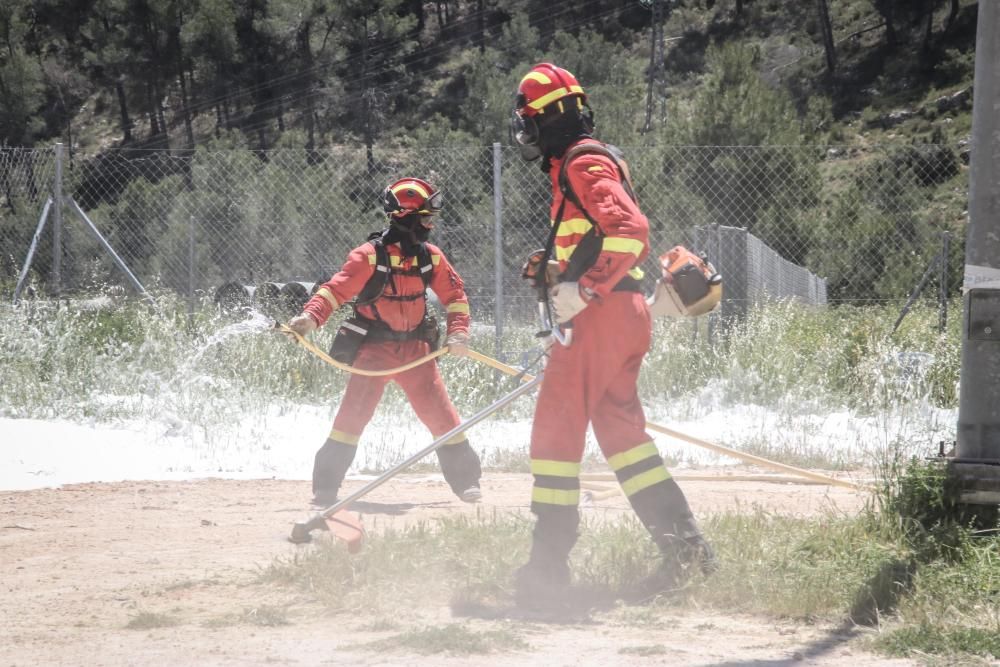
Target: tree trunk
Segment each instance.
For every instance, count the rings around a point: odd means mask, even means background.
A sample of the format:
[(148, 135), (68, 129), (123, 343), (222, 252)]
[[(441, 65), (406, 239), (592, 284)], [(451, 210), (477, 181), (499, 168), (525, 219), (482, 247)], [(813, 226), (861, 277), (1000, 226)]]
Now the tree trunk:
[(116, 95), (119, 103), (119, 108), (123, 132), (123, 143), (131, 143), (133, 140), (132, 131), (132, 123), (129, 116), (123, 82), (123, 76), (116, 77), (115, 86)]
[(485, 4), (484, 0), (477, 0), (477, 5), (478, 19), (477, 23), (478, 31), (478, 44), (480, 53), (484, 53), (486, 48), (485, 27)]
[(946, 19), (945, 25), (942, 32), (942, 37), (950, 32), (956, 19), (960, 9), (960, 0), (950, 0), (950, 6), (949, 13)]
[(308, 19), (301, 24), (297, 32), (296, 38), (302, 69), (305, 109), (305, 115), (304, 119), (307, 133), (307, 142), (306, 146), (307, 154), (310, 164), (315, 163), (315, 110), (313, 69), (314, 61), (310, 45), (310, 38), (312, 26), (312, 19)]
[(435, 3), (436, 12), (440, 30), (443, 30), (445, 26), (445, 22), (442, 7), (442, 1), (438, 0)]
[(898, 41), (897, 33), (895, 27), (893, 0), (875, 0), (874, 4), (877, 10), (882, 16), (885, 22), (886, 38), (887, 45), (891, 48), (896, 48)]
[(365, 16), (363, 25), (364, 29), (364, 36), (362, 50), (362, 78), (364, 85), (363, 102), (364, 132), (364, 138), (366, 149), (366, 164), (368, 173), (373, 174), (375, 170), (373, 156), (374, 130), (372, 120), (373, 106), (372, 91), (368, 86), (368, 27), (367, 16)]
[(827, 0), (817, 0), (817, 7), (821, 29), (825, 53), (825, 57), (828, 74), (833, 77), (836, 67), (836, 54), (831, 22)]
[(163, 106), (162, 104), (163, 94), (158, 82), (154, 84), (155, 106), (155, 111), (162, 134), (165, 147), (169, 150), (169, 145), (168, 126), (165, 120), (165, 116)]
[[(180, 38), (180, 25), (175, 25), (171, 30), (171, 41), (176, 53), (176, 58), (177, 70), (181, 93), (182, 113), (184, 123), (187, 142), (187, 148), (190, 149), (194, 147), (194, 142), (192, 121), (189, 103), (187, 84), (185, 74), (183, 51)], [(182, 20), (178, 16), (178, 23)]]
[(931, 50), (933, 33), (934, 1), (932, 0), (925, 0), (926, 15), (926, 19), (924, 35), (922, 46), (922, 51), (926, 54)]

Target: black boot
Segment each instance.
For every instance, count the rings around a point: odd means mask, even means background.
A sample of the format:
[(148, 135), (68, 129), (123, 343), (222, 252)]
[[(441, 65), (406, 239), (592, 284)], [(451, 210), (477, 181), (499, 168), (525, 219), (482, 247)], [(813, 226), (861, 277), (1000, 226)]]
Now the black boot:
[(312, 501), (313, 505), (325, 508), (336, 503), (339, 489), (357, 451), (357, 447), (337, 440), (328, 439), (315, 455), (312, 486), (314, 497)]
[(642, 584), (642, 588), (652, 595), (682, 588), (696, 571), (708, 576), (716, 571), (719, 565), (713, 549), (703, 536), (680, 488), (671, 477), (650, 486), (632, 495), (629, 499), (640, 520), (647, 529), (662, 555), (662, 561), (655, 573)]
[(569, 554), (576, 541), (579, 522), (579, 510), (575, 507), (547, 507), (537, 512), (538, 516), (533, 532), (532, 548), (528, 562), (515, 572), (515, 600), (518, 606), (529, 608), (556, 608), (568, 604), (567, 595), (570, 589)]
[(453, 492), (461, 499), (466, 502), (478, 502), (482, 497), (480, 490), (481, 467), (480, 459), (467, 440), (456, 443), (443, 445), (437, 449), (437, 454), (442, 473)]
[(709, 576), (719, 569), (719, 564), (713, 549), (701, 534), (686, 538), (681, 538), (674, 536), (659, 536), (656, 542), (662, 556), (662, 562), (656, 571), (641, 585), (647, 594), (652, 595), (673, 592), (684, 588), (696, 572), (701, 572), (703, 576)]

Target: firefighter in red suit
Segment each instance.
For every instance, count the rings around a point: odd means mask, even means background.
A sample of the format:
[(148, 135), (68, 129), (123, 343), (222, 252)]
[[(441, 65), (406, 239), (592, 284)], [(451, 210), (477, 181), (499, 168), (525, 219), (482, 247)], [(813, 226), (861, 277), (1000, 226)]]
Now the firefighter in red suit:
[[(441, 191), (420, 178), (402, 178), (385, 189), (382, 199), (390, 227), (371, 235), (368, 242), (352, 250), (341, 270), (325, 283), (305, 305), (302, 313), (289, 321), (289, 326), (304, 336), (324, 324), (336, 308), (358, 296), (354, 316), (346, 322), (357, 330), (367, 331), (352, 363), (358, 369), (381, 370), (396, 368), (431, 352), (430, 338), (437, 338), (437, 325), (427, 326), (426, 287), (432, 288), (447, 312), (446, 342), (452, 354), (463, 355), (467, 350), (470, 320), (469, 307), (462, 280), (440, 249), (427, 241), (442, 200)], [(340, 485), (353, 460), (361, 434), (372, 417), (388, 381), (395, 381), (407, 396), (417, 416), (437, 439), (460, 423), (460, 419), (446, 391), (435, 359), (412, 369), (388, 376), (351, 375), (329, 436), (315, 456), (313, 475), (313, 503), (321, 507), (335, 503)], [(467, 503), (480, 500), (480, 460), (461, 432), (436, 450), (443, 474), (454, 493)]]
[[(583, 89), (570, 71), (544, 62), (531, 69), (520, 82), (510, 130), (525, 159), (540, 159), (542, 168), (550, 177), (553, 196), (549, 217), (555, 230), (549, 259), (559, 262), (560, 279), (549, 291), (556, 322), (573, 325), (570, 345), (552, 344), (536, 406), (530, 445), (531, 470), (534, 477), (531, 510), (536, 516), (530, 560), (516, 573), (517, 596), (524, 601), (545, 600), (569, 584), (568, 556), (576, 540), (579, 521), (580, 469), (588, 423), (634, 510), (663, 554), (658, 580), (669, 586), (696, 566), (709, 573), (716, 565), (713, 551), (700, 532), (681, 489), (668, 472), (652, 438), (645, 430), (645, 419), (637, 391), (638, 372), (651, 343), (651, 317), (639, 284), (642, 274), (639, 264), (649, 255), (648, 222), (634, 200), (625, 163), (610, 156), (606, 146), (592, 138), (593, 118)], [(560, 188), (560, 171), (564, 169), (567, 188)]]

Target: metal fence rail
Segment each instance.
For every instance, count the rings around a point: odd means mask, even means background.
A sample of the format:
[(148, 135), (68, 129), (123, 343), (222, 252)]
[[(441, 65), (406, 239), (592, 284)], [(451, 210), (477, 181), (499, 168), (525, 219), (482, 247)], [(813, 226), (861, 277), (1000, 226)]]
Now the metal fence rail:
[[(60, 189), (66, 200), (56, 204), (37, 246), (31, 273), (33, 284), (52, 293), (126, 281), (100, 242), (75, 213), (74, 201), (145, 287), (211, 294), (221, 285), (323, 281), (339, 268), (348, 251), (383, 224), (379, 194), (387, 183), (404, 174), (425, 177), (445, 190), (445, 209), (431, 239), (447, 252), (464, 278), (475, 311), (480, 318), (530, 316), (532, 297), (518, 276), (526, 253), (544, 244), (549, 213), (549, 176), (519, 158), (515, 148), (498, 146), (386, 149), (336, 147), (314, 152), (291, 149), (264, 152), (206, 147), (191, 151), (115, 150), (94, 157), (49, 149), (0, 149), (0, 280), (9, 295), (27, 255), (46, 200)], [(643, 212), (650, 218), (654, 253), (646, 267), (651, 279), (657, 275), (655, 256), (682, 242), (733, 268), (726, 277), (729, 293), (750, 303), (756, 293), (834, 301), (904, 300), (939, 249), (941, 232), (962, 229), (968, 178), (956, 152), (946, 146), (917, 146), (861, 152), (814, 146), (754, 147), (625, 146)], [(955, 291), (961, 283), (961, 243), (952, 243), (948, 286)], [(731, 254), (738, 247), (746, 260), (742, 268)]]

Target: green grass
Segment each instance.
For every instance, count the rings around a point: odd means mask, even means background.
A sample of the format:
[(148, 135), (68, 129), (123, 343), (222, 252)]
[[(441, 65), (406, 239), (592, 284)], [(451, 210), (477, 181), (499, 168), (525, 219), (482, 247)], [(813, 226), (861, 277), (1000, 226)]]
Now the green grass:
[(633, 646), (620, 648), (618, 652), (624, 655), (633, 655), (645, 657), (651, 656), (664, 655), (668, 653), (668, 648), (661, 644), (654, 644), (656, 645)]
[[(208, 304), (189, 322), (182, 303), (164, 293), (157, 313), (140, 303), (108, 301), (107, 307), (94, 312), (71, 303), (23, 302), (20, 306), (0, 305), (0, 416), (84, 421), (165, 420), (210, 439), (247, 415), (289, 409), (298, 404), (335, 405), (348, 379), (269, 330), (263, 318), (249, 324), (223, 318)], [(783, 414), (789, 423), (776, 440), (773, 433), (747, 433), (742, 441), (726, 443), (792, 463), (839, 469), (865, 462), (835, 459), (811, 444), (805, 416), (847, 410), (904, 424), (927, 419), (920, 406), (954, 407), (960, 359), (959, 317), (952, 315), (946, 335), (935, 333), (937, 313), (931, 306), (916, 306), (896, 334), (889, 336), (899, 304), (863, 307), (814, 308), (774, 303), (754, 311), (749, 318), (709, 345), (706, 336), (692, 337), (690, 322), (657, 320), (654, 341), (640, 377), (640, 395), (651, 419), (659, 422), (702, 418), (704, 402), (726, 406), (757, 406)], [(483, 365), (447, 357), (439, 364), (459, 413), (472, 414), (513, 388), (513, 380)], [(511, 357), (535, 345), (532, 326), (508, 327), (502, 345)], [(893, 361), (903, 352), (932, 354), (933, 360), (925, 374), (913, 375)], [(398, 413), (412, 414), (401, 391), (389, 387), (375, 419)], [(494, 470), (525, 471), (524, 456), (516, 451), (496, 454), (484, 464)], [(525, 421), (532, 419), (533, 401), (523, 399), (504, 409), (496, 418)], [(397, 452), (385, 451), (369, 462), (375, 470), (393, 462)], [(473, 341), (474, 348), (493, 351), (493, 337), (480, 333)], [(328, 326), (314, 336), (321, 349), (328, 346), (333, 328)]]
[(277, 627), (290, 625), (287, 609), (268, 605), (263, 605), (256, 607), (248, 608), (237, 614), (228, 614), (210, 619), (203, 624), (205, 627), (216, 628), (247, 625), (263, 627)]
[(363, 644), (358, 647), (364, 650), (381, 652), (390, 651), (409, 651), (424, 655), (439, 654), (467, 655), (497, 653), (528, 649), (529, 645), (511, 628), (503, 628), (492, 630), (473, 630), (462, 624), (453, 623), (442, 626), (434, 626), (406, 631), (394, 636)]
[(160, 628), (173, 627), (180, 624), (180, 620), (173, 616), (166, 614), (150, 612), (141, 612), (131, 618), (125, 627), (134, 630), (146, 630)]
[[(645, 530), (630, 516), (619, 518), (589, 514), (571, 558), (575, 586), (582, 594), (579, 611), (627, 627), (670, 627), (663, 614), (705, 609), (811, 622), (850, 623), (880, 628), (877, 650), (902, 655), (995, 656), (1000, 627), (1000, 537), (979, 527), (997, 519), (988, 512), (973, 523), (960, 507), (949, 506), (942, 488), (947, 482), (934, 467), (914, 462), (900, 469), (863, 512), (854, 516), (831, 514), (817, 518), (780, 515), (757, 508), (705, 517), (701, 526), (718, 553), (722, 568), (709, 579), (696, 575), (684, 589), (641, 606), (631, 606), (636, 586), (658, 565), (658, 554)], [(263, 573), (264, 580), (303, 590), (331, 609), (386, 619), (397, 608), (434, 611), (449, 603), (455, 615), (500, 616), (513, 605), (512, 572), (527, 559), (531, 522), (519, 514), (482, 513), (476, 517), (451, 517), (372, 535), (361, 554), (350, 556), (341, 544), (323, 540), (313, 548), (273, 562)], [(407, 632), (387, 640), (412, 649), (426, 631)], [(934, 628), (940, 639), (922, 640), (925, 628)], [(448, 627), (456, 642), (465, 637), (454, 627)], [(654, 651), (656, 647), (638, 646), (626, 651)]]

